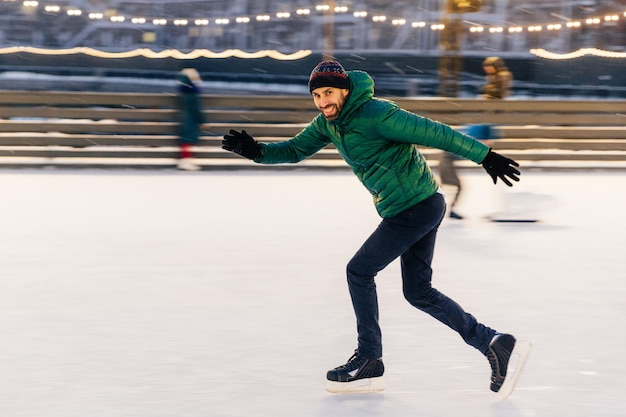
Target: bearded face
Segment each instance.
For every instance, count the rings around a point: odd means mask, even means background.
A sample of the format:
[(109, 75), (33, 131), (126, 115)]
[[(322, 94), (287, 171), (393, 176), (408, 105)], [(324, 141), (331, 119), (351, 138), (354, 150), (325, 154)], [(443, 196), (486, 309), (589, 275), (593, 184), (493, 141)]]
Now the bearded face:
[(312, 95), (316, 106), (327, 120), (335, 120), (339, 115), (346, 101), (349, 94), (349, 89), (341, 89), (333, 87), (321, 87), (312, 91)]

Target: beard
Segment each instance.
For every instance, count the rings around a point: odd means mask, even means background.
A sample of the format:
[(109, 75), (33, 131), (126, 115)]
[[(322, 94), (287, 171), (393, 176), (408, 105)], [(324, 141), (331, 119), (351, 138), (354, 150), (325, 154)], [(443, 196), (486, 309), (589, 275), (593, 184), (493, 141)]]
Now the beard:
[[(317, 108), (327, 120), (331, 121), (337, 119), (340, 115), (349, 96), (349, 90), (345, 89), (337, 92), (332, 92), (332, 97), (325, 99), (321, 98), (321, 94), (328, 95), (328, 90), (319, 91), (316, 95), (314, 92), (314, 100)], [(322, 101), (326, 103), (326, 105), (322, 107), (319, 105)]]
[(335, 120), (339, 115), (341, 109), (337, 104), (333, 104), (327, 106), (320, 110), (324, 116), (327, 120)]
[(346, 101), (347, 97), (341, 97), (337, 103), (331, 103), (324, 107), (319, 109), (327, 120), (334, 120), (338, 118), (343, 108)]

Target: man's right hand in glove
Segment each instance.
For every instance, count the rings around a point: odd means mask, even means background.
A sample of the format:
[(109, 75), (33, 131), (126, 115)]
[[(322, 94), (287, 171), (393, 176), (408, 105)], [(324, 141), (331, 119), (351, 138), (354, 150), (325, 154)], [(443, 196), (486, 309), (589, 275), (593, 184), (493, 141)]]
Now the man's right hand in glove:
[(494, 152), (490, 149), (488, 154), (484, 159), (481, 164), (490, 176), (495, 184), (497, 183), (497, 179), (500, 178), (507, 186), (512, 186), (512, 183), (506, 178), (508, 177), (515, 181), (520, 181), (517, 176), (521, 174), (519, 170), (514, 167), (520, 167), (517, 162)]
[(222, 149), (236, 153), (246, 158), (253, 160), (261, 157), (262, 155), (261, 147), (244, 129), (240, 132), (234, 130), (230, 130), (230, 134), (224, 135), (224, 138), (222, 142)]

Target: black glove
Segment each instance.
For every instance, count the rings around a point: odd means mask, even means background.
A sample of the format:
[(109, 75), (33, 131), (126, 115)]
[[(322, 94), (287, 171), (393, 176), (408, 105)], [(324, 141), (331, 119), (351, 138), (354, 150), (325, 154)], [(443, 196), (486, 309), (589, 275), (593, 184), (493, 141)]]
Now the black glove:
[(517, 175), (521, 174), (519, 170), (514, 167), (519, 167), (519, 164), (513, 160), (494, 152), (490, 149), (487, 155), (481, 163), (484, 168), (493, 180), (495, 185), (498, 177), (508, 186), (512, 186), (512, 183), (505, 177), (508, 177), (515, 181), (519, 181)]
[(222, 142), (222, 149), (236, 153), (246, 158), (253, 160), (262, 156), (261, 146), (244, 130), (238, 132), (234, 130), (230, 130), (230, 134), (224, 135), (224, 138)]

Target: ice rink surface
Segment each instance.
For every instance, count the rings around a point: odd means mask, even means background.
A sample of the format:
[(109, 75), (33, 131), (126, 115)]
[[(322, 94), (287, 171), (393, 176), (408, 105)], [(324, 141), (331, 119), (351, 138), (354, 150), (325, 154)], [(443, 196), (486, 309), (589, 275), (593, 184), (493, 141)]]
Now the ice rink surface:
[[(488, 390), (490, 369), (487, 360), (447, 328), (402, 300), (398, 261), (379, 274), (378, 283), (384, 342), (387, 390), (374, 394), (335, 395), (324, 392), (325, 371), (346, 361), (356, 346), (355, 324), (344, 276), (345, 264), (379, 221), (368, 193), (349, 172), (294, 171), (173, 172), (70, 170), (1, 170), (0, 175), (0, 417), (357, 417), (375, 416), (466, 417), (623, 417), (626, 404), (626, 229), (626, 172), (524, 172), (522, 182), (511, 190), (493, 186), (487, 174), (477, 171), (463, 174), (465, 193), (458, 211), (467, 217), (461, 221), (445, 220), (440, 229), (434, 263), (434, 285), (487, 325), (533, 342), (535, 346), (514, 395), (503, 401)], [(523, 224), (493, 223), (483, 218), (497, 210), (501, 200), (508, 210), (532, 211), (540, 222)]]

